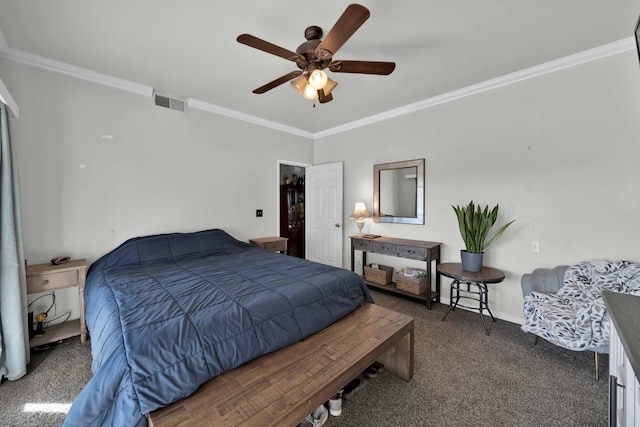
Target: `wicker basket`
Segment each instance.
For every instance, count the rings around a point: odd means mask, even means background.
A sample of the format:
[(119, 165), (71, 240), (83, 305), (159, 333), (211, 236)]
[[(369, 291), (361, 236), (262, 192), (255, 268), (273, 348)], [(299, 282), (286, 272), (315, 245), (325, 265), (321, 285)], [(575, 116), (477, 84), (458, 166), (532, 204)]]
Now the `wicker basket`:
[(413, 294), (417, 295), (421, 295), (425, 293), (427, 289), (429, 282), (429, 278), (427, 277), (420, 278), (416, 277), (405, 276), (401, 274), (396, 274), (396, 287), (400, 290)]
[(371, 267), (372, 263), (368, 265), (364, 266), (364, 275), (366, 281), (381, 285), (388, 285), (392, 280), (393, 267), (383, 265), (379, 264), (377, 269)]

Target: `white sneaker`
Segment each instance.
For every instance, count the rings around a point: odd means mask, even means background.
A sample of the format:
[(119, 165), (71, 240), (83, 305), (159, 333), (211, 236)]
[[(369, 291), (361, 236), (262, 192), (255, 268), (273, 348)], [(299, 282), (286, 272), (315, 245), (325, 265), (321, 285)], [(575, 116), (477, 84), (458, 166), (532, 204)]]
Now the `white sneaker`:
[(324, 425), (328, 419), (329, 413), (325, 406), (321, 405), (311, 414), (306, 417), (298, 427), (320, 427)]
[(342, 411), (342, 399), (340, 395), (334, 395), (329, 401), (329, 411), (330, 415), (335, 416), (340, 416)]

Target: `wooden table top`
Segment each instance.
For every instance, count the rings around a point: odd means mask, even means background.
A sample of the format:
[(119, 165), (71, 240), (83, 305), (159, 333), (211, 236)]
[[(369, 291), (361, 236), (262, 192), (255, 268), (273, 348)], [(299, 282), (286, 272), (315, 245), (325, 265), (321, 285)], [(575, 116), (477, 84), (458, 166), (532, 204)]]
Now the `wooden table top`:
[(504, 280), (505, 274), (499, 270), (491, 267), (483, 266), (481, 272), (470, 272), (463, 270), (461, 263), (440, 263), (437, 267), (437, 272), (450, 278), (465, 282), (494, 283), (498, 283)]

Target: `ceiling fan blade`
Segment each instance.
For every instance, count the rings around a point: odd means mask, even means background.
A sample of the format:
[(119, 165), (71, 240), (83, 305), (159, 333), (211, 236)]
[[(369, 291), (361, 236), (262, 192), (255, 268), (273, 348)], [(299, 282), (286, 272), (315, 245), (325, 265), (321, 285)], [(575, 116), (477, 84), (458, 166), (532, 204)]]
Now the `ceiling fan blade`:
[(302, 75), (303, 71), (294, 71), (287, 74), (268, 83), (252, 91), (255, 94), (261, 94), (266, 92), (276, 87), (297, 77)]
[(236, 38), (239, 43), (240, 43), (263, 51), (297, 63), (302, 63), (306, 64), (306, 59), (301, 55), (297, 53), (281, 47), (256, 37), (248, 34), (242, 34)]
[(353, 73), (365, 74), (388, 75), (394, 71), (396, 64), (392, 62), (364, 61), (342, 60), (339, 60), (329, 63), (329, 69), (334, 72)]
[(340, 48), (370, 16), (369, 10), (363, 6), (358, 4), (350, 4), (323, 40), (321, 42), (316, 49), (316, 55), (320, 60), (332, 57)]

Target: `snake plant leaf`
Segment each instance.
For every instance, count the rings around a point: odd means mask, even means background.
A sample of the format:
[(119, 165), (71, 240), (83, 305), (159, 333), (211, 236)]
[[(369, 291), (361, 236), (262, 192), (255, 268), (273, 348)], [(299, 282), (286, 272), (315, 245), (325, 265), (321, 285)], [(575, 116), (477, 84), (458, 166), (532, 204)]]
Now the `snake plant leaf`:
[(487, 240), (485, 242), (482, 249), (485, 250), (483, 249), (487, 247), (490, 245), (497, 239), (501, 236), (508, 226), (512, 224), (515, 220), (513, 220), (508, 223), (504, 225), (494, 232), (494, 234)]

